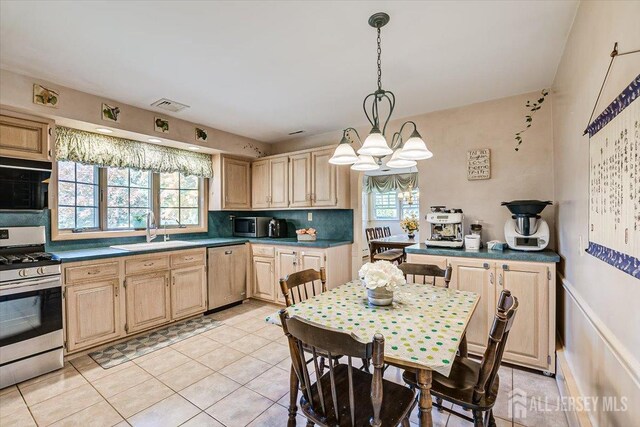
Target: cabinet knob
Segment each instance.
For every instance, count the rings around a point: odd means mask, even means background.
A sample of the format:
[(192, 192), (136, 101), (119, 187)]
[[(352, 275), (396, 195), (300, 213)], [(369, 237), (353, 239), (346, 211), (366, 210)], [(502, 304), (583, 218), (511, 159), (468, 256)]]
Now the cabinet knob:
[(499, 274), (499, 284), (502, 288), (503, 284), (503, 275), (501, 274)]
[(492, 271), (490, 274), (490, 284), (492, 284), (493, 286), (494, 282), (494, 274)]
[(227, 250), (226, 252), (225, 250), (225, 255), (229, 255), (233, 253), (233, 251), (231, 250)]
[(483, 263), (483, 267), (484, 269), (488, 269), (490, 268), (489, 263)]

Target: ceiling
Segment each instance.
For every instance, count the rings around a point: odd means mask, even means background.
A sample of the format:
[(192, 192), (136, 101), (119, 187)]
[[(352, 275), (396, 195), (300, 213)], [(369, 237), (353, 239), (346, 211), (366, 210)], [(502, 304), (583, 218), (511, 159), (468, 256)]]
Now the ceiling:
[(4, 1), (0, 2), (0, 64), (2, 68), (151, 110), (150, 104), (163, 97), (189, 105), (189, 109), (169, 115), (267, 142), (287, 140), (289, 132), (302, 130), (311, 135), (367, 123), (361, 108), (362, 98), (376, 88), (376, 60), (375, 31), (366, 22), (371, 13), (386, 11), (392, 19), (382, 32), (383, 87), (394, 92), (397, 98), (395, 118), (429, 112), (537, 90), (551, 85), (579, 2), (519, 1), (504, 2), (446, 1), (441, 2), (367, 1), (337, 2), (305, 1), (289, 2), (101, 1), (97, 2), (51, 1)]

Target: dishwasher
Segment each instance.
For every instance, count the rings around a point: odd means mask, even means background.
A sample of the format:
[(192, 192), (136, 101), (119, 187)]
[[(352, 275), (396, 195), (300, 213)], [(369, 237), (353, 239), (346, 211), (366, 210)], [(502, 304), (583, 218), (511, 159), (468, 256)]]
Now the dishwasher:
[(242, 301), (247, 298), (248, 272), (248, 256), (249, 252), (246, 244), (242, 244), (233, 246), (213, 247), (207, 249), (208, 291), (208, 310), (214, 309)]

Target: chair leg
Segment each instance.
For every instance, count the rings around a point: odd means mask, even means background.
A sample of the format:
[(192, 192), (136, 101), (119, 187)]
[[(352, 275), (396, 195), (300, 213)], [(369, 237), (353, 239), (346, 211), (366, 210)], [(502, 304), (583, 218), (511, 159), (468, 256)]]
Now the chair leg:
[(443, 399), (438, 397), (435, 398), (436, 406), (439, 412), (443, 412), (443, 406), (442, 408), (443, 403)]
[(296, 427), (296, 421), (297, 407), (296, 405), (299, 385), (299, 381), (294, 369), (291, 365), (290, 372), (290, 401), (288, 411), (288, 420), (287, 427)]
[(410, 427), (410, 424), (409, 417), (407, 417), (402, 420), (401, 425), (403, 427)]
[(484, 424), (482, 412), (474, 410), (473, 412), (474, 426), (475, 427), (484, 427)]
[(492, 409), (485, 414), (485, 425), (487, 425), (489, 427), (496, 427), (495, 417), (493, 416)]

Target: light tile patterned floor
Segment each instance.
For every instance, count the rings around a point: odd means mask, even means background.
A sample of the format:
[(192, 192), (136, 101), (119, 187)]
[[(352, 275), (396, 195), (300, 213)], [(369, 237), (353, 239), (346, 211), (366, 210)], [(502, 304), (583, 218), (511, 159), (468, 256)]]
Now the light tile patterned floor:
[[(106, 370), (86, 355), (65, 363), (64, 369), (0, 390), (0, 426), (144, 426), (222, 426), (281, 427), (286, 425), (288, 400), (289, 356), (286, 341), (279, 327), (266, 324), (263, 317), (276, 311), (278, 307), (254, 300), (217, 314), (216, 318), (223, 321), (225, 325)], [(547, 396), (553, 403), (559, 394), (554, 380), (537, 374), (503, 367), (500, 373), (500, 393), (494, 410), (498, 427), (511, 426), (568, 426), (563, 412), (543, 407), (544, 411), (528, 411), (526, 418), (511, 419), (508, 404), (509, 392), (515, 388), (525, 392), (529, 400)], [(472, 426), (463, 419), (433, 410), (434, 424), (439, 427)], [(401, 383), (401, 371), (390, 367), (384, 377)], [(307, 422), (299, 414), (298, 425), (305, 426)], [(412, 426), (417, 422), (415, 411), (412, 415)]]

